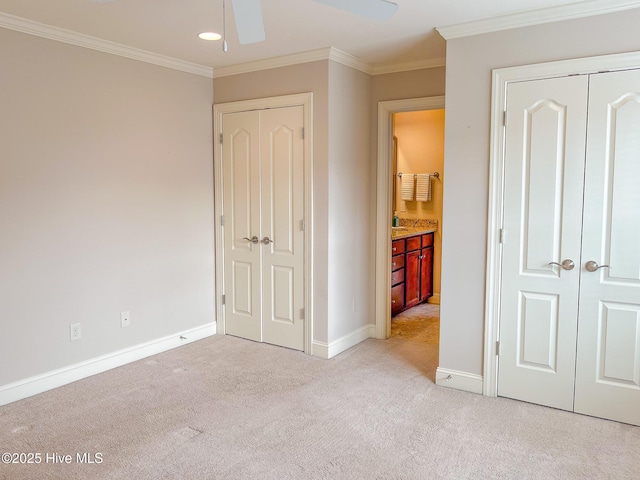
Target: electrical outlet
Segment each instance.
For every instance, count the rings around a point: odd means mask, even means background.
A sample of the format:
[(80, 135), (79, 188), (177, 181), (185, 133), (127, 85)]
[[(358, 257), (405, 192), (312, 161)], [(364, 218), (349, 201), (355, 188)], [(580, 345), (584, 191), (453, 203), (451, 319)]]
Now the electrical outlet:
[(73, 323), (75, 324), (70, 324), (70, 340), (73, 341), (79, 340), (82, 338), (81, 335), (81, 324), (79, 323)]
[(129, 327), (131, 322), (130, 321), (130, 312), (128, 311), (123, 311), (120, 316), (121, 322), (121, 326), (122, 328)]

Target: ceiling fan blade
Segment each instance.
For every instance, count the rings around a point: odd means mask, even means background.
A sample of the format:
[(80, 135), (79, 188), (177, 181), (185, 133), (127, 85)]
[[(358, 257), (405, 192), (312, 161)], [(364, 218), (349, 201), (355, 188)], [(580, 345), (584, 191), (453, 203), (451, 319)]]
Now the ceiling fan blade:
[(374, 19), (380, 21), (386, 21), (394, 15), (398, 8), (398, 4), (385, 0), (314, 0), (314, 1), (347, 11), (359, 15)]
[(261, 5), (261, 0), (232, 0), (233, 10), (237, 32), (240, 44), (249, 44), (264, 41), (266, 37), (263, 20)]

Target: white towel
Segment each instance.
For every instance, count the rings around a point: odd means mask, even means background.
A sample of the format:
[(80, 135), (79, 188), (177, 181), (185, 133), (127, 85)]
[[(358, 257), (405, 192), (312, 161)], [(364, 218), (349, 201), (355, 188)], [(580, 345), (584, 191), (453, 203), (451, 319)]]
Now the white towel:
[(431, 174), (418, 174), (417, 177), (416, 196), (416, 200), (424, 202), (431, 200)]
[(401, 199), (405, 201), (414, 201), (414, 174), (410, 174), (402, 173), (401, 176)]

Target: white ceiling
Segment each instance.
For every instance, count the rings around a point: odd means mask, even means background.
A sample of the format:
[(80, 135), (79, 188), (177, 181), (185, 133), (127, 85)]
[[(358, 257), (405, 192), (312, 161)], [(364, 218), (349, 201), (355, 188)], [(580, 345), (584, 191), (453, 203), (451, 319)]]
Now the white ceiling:
[(385, 65), (441, 59), (445, 58), (445, 40), (435, 31), (435, 27), (464, 23), (508, 14), (569, 4), (591, 4), (595, 2), (570, 0), (394, 0), (399, 6), (397, 13), (387, 22), (381, 23), (309, 0), (261, 0), (267, 39), (259, 44), (238, 45), (234, 24), (231, 1), (227, 0), (227, 35), (229, 50), (223, 54), (221, 42), (205, 42), (196, 36), (203, 31), (222, 31), (222, 0), (116, 0), (111, 3), (97, 3), (91, 0), (0, 0), (0, 12), (204, 66), (217, 68), (279, 56), (332, 47), (350, 54), (371, 65)]

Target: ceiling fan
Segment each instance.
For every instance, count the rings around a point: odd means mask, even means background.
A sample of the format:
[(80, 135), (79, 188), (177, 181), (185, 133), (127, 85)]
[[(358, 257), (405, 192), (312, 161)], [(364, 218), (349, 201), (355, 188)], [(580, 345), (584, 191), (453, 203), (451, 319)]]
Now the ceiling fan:
[[(261, 0), (232, 0), (235, 22), (240, 44), (247, 44), (260, 42), (266, 39), (262, 14), (261, 4)], [(314, 0), (315, 2), (320, 3), (379, 21), (384, 21), (389, 19), (398, 9), (397, 4), (387, 0)]]

